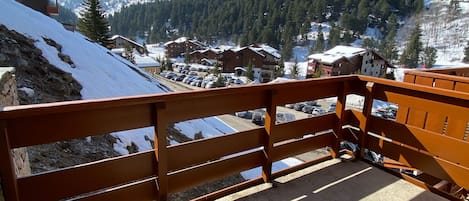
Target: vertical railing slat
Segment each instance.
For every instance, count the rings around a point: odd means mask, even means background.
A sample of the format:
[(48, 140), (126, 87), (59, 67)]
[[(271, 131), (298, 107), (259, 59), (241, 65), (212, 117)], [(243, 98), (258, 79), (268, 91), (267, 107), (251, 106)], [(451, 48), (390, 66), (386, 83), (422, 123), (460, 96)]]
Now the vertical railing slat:
[(156, 103), (154, 110), (157, 113), (154, 115), (155, 123), (155, 135), (154, 146), (156, 159), (158, 163), (157, 177), (158, 195), (158, 201), (166, 201), (168, 196), (168, 178), (167, 171), (168, 173), (167, 145), (167, 129), (168, 123), (166, 116), (167, 115), (166, 110), (166, 105), (163, 103)]
[(273, 137), (272, 137), (275, 133), (276, 110), (275, 96), (277, 95), (275, 91), (269, 91), (267, 92), (266, 92), (268, 96), (270, 101), (267, 105), (265, 116), (265, 124), (264, 129), (265, 127), (266, 134), (264, 138), (264, 149), (265, 159), (262, 166), (262, 177), (265, 183), (266, 182), (270, 182), (272, 178), (272, 166), (273, 160), (272, 162)]
[(340, 143), (343, 139), (343, 132), (342, 127), (344, 124), (345, 113), (346, 99), (349, 88), (349, 84), (348, 82), (344, 82), (344, 83), (338, 91), (338, 93), (336, 105), (336, 116), (338, 117), (338, 121), (335, 126), (333, 130), (336, 135), (336, 141), (333, 146), (331, 150), (331, 154), (333, 158), (337, 158), (339, 154), (340, 148)]
[(360, 122), (360, 130), (362, 131), (362, 135), (360, 136), (360, 140), (359, 144), (360, 148), (360, 153), (359, 157), (364, 158), (365, 154), (365, 150), (367, 143), (367, 137), (369, 129), (368, 125), (370, 121), (369, 121), (371, 114), (373, 105), (374, 93), (374, 88), (375, 84), (370, 82), (369, 82), (367, 83), (366, 84), (365, 97), (364, 106), (363, 110), (364, 120)]
[(6, 123), (5, 121), (0, 121), (0, 160), (0, 173), (3, 190), (6, 201), (19, 201), (19, 195), (17, 183), (17, 179), (16, 174), (14, 168), (14, 164), (10, 147), (8, 139), (8, 133)]

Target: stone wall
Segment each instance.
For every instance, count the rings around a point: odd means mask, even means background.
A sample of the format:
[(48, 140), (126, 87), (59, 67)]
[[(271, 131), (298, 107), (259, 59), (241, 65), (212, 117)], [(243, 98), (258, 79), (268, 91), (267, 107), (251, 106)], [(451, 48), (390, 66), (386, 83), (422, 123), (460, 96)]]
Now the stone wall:
[[(0, 106), (3, 110), (3, 107), (10, 106), (19, 105), (16, 82), (14, 73), (15, 69), (11, 67), (0, 67)], [(27, 152), (26, 148), (20, 148), (12, 150), (13, 160), (15, 164), (15, 171), (18, 176), (26, 176), (31, 174), (31, 171)], [(0, 179), (0, 201), (4, 201), (4, 198), (1, 186), (1, 177)]]

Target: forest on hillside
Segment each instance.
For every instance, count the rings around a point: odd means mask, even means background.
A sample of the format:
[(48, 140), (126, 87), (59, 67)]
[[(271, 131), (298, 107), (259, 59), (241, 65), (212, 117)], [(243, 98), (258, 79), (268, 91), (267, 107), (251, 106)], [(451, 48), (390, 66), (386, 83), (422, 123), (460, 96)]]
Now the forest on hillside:
[(350, 40), (365, 32), (367, 27), (374, 27), (380, 29), (385, 35), (388, 28), (387, 23), (390, 16), (405, 17), (424, 8), (423, 0), (279, 0), (186, 0), (162, 0), (152, 3), (132, 5), (109, 17), (112, 34), (119, 34), (130, 37), (147, 34), (147, 42), (151, 43), (158, 42), (164, 42), (182, 36), (193, 37), (210, 44), (220, 39), (225, 40), (230, 40), (241, 45), (251, 44), (256, 42), (265, 43), (277, 48), (282, 47), (288, 49), (292, 47), (295, 36), (307, 34), (310, 30), (311, 22), (334, 22), (332, 29), (343, 30), (351, 30), (351, 36), (342, 36)]

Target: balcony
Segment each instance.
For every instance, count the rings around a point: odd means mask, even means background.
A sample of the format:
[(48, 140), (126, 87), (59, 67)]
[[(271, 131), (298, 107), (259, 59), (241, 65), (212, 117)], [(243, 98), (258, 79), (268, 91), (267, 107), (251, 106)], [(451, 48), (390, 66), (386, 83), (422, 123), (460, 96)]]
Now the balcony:
[[(467, 139), (469, 115), (469, 97), (466, 92), (438, 88), (440, 81), (435, 76), (457, 81), (452, 82), (455, 89), (467, 89), (463, 78), (426, 72), (428, 78), (414, 78), (410, 84), (363, 76), (347, 76), (282, 83), (188, 92), (117, 98), (10, 107), (0, 113), (0, 168), (6, 200), (59, 200), (63, 199), (96, 200), (166, 200), (170, 194), (256, 167), (262, 167), (262, 176), (206, 195), (197, 199), (213, 200), (262, 183), (269, 183), (287, 174), (326, 163), (333, 163), (344, 154), (356, 159), (355, 166), (330, 165), (324, 169), (328, 172), (340, 174), (356, 167), (373, 167), (380, 168), (446, 198), (455, 199), (467, 193), (465, 189), (469, 189), (469, 159), (466, 155), (469, 151)], [(154, 127), (155, 133), (154, 150), (100, 161), (24, 177), (15, 176), (11, 153), (12, 149), (98, 135), (143, 127)], [(266, 107), (265, 126), (231, 134), (168, 146), (166, 128), (170, 123), (248, 110)], [(276, 123), (277, 108), (289, 103), (319, 99), (337, 97), (336, 112), (284, 123)], [(328, 146), (330, 154), (281, 171), (272, 172), (272, 162)], [(376, 99), (398, 105), (399, 109), (395, 120), (385, 119), (372, 115), (373, 103)], [(364, 97), (363, 110), (347, 109), (346, 103), (350, 93)], [(385, 155), (384, 163), (364, 162), (367, 149)], [(419, 177), (413, 177), (388, 169), (383, 166), (402, 169), (417, 169), (423, 172)], [(354, 142), (360, 149), (356, 153), (339, 148), (342, 141)], [(327, 174), (313, 173), (298, 177), (308, 180), (328, 180)], [(356, 186), (352, 186), (353, 191), (358, 192)], [(386, 179), (378, 174), (375, 178)], [(405, 81), (412, 80), (409, 74)], [(370, 181), (362, 180), (362, 185)], [(369, 190), (379, 190), (375, 186)], [(282, 191), (273, 191), (279, 195)]]

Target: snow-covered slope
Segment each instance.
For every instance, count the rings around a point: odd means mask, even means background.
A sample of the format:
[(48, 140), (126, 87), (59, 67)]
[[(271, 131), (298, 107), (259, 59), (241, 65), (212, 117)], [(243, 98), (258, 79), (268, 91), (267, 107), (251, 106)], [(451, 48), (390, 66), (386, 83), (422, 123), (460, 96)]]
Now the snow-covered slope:
[[(36, 47), (42, 50), (42, 54), (51, 64), (72, 75), (83, 87), (81, 94), (83, 99), (90, 99), (161, 93), (167, 92), (168, 88), (161, 84), (154, 78), (148, 75), (143, 71), (134, 65), (114, 54), (107, 49), (95, 43), (88, 41), (86, 37), (77, 32), (71, 32), (64, 29), (63, 26), (56, 21), (13, 0), (2, 0), (2, 6), (0, 6), (0, 24), (4, 25), (8, 28), (16, 31), (34, 40)], [(197, 132), (201, 131), (204, 136), (214, 136), (235, 131), (215, 117), (184, 122), (176, 124), (176, 129), (184, 132), (187, 136), (191, 137)], [(140, 151), (151, 149), (150, 144), (145, 138), (149, 139), (153, 139), (153, 128), (145, 128), (136, 130), (113, 133), (118, 139), (114, 147), (120, 154), (128, 154), (126, 147), (133, 142), (138, 145)], [(62, 46), (62, 53), (70, 56), (74, 63), (74, 67), (64, 62), (58, 56), (58, 52), (56, 48), (49, 45), (45, 42), (44, 38), (48, 38), (53, 40)]]
[(404, 25), (400, 30), (397, 39), (399, 46), (403, 49), (410, 35), (410, 33), (417, 22), (421, 24), (422, 34), (421, 41), (424, 47), (427, 46), (436, 48), (438, 57), (435, 66), (462, 66), (463, 53), (469, 39), (469, 2), (459, 2), (460, 8), (458, 12), (452, 12), (449, 10), (450, 6), (450, 0), (425, 0), (425, 4), (428, 9), (425, 9), (422, 14), (413, 17), (405, 21)]

